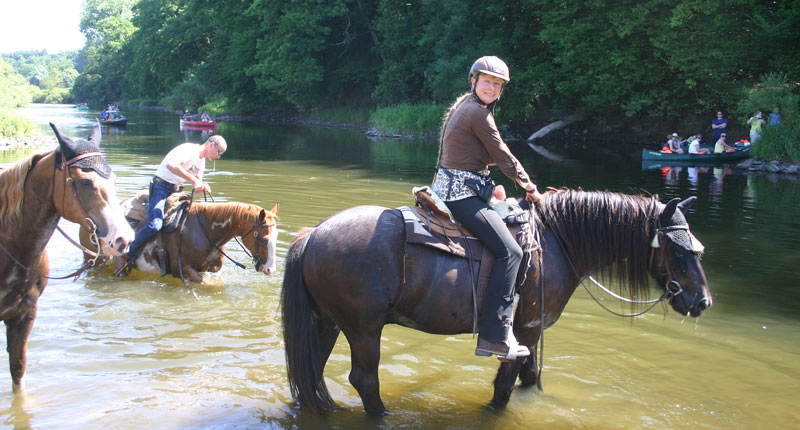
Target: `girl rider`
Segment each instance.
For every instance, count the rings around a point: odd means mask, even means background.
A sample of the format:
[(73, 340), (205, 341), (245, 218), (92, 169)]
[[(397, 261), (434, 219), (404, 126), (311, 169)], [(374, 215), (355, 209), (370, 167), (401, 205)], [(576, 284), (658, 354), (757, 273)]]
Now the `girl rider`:
[(497, 212), (490, 208), (486, 201), (491, 194), (491, 185), (487, 188), (480, 185), (490, 183), (489, 166), (495, 165), (507, 176), (526, 191), (526, 199), (536, 202), (542, 197), (525, 170), (502, 139), (495, 123), (493, 109), (510, 77), (506, 63), (494, 56), (483, 56), (473, 63), (468, 76), (471, 91), (458, 97), (447, 113), (442, 126), (437, 171), (432, 187), (434, 192), (444, 200), (454, 217), (475, 235), (497, 258), (490, 275), (489, 285), (480, 314), (478, 342), (475, 353), (480, 356), (498, 355), (511, 359), (529, 354), (528, 348), (517, 343), (512, 328), (516, 277), (522, 258), (522, 251)]

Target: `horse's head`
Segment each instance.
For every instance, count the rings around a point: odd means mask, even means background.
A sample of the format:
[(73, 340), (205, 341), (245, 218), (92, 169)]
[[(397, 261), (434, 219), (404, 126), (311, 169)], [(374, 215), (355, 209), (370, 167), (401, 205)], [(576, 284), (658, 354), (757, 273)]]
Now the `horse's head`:
[(708, 288), (707, 280), (699, 258), (703, 251), (703, 246), (691, 232), (685, 218), (685, 212), (697, 197), (691, 197), (683, 201), (676, 198), (664, 205), (657, 219), (651, 244), (652, 250), (650, 265), (651, 274), (667, 292), (669, 302), (675, 311), (683, 315), (699, 316), (704, 310), (712, 305), (712, 298)]
[(121, 255), (134, 237), (134, 232), (123, 217), (115, 189), (115, 176), (99, 150), (101, 134), (99, 125), (94, 127), (88, 139), (70, 138), (62, 135), (54, 124), (50, 123), (58, 140), (59, 147), (55, 152), (55, 164), (53, 201), (59, 215), (73, 222), (80, 224), (89, 232), (94, 232), (101, 245), (113, 255)]
[(242, 242), (252, 254), (256, 270), (268, 274), (273, 274), (276, 270), (276, 245), (278, 233), (277, 224), (277, 213), (280, 205), (277, 201), (269, 212), (264, 209), (260, 209), (252, 229), (242, 237)]

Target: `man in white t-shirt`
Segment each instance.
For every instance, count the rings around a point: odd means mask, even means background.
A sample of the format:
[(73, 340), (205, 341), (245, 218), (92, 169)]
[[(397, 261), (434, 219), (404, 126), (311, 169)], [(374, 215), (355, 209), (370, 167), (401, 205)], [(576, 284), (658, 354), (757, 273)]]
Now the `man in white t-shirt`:
[(125, 264), (118, 264), (116, 276), (125, 276), (133, 266), (133, 262), (144, 245), (162, 229), (166, 200), (170, 195), (179, 191), (181, 186), (187, 181), (191, 183), (195, 191), (211, 192), (210, 186), (202, 181), (206, 158), (213, 161), (220, 158), (227, 149), (227, 144), (224, 138), (218, 135), (213, 135), (201, 145), (192, 143), (184, 143), (172, 149), (161, 162), (151, 182), (149, 199), (147, 211), (147, 223), (138, 231), (125, 256)]

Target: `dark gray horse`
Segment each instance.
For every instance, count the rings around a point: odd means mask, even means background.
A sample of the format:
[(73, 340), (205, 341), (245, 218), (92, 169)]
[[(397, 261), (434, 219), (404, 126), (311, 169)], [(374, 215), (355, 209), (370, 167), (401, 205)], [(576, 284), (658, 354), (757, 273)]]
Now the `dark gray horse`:
[[(379, 415), (386, 412), (379, 393), (380, 336), (384, 325), (392, 323), (434, 334), (469, 333), (473, 327), (471, 276), (467, 261), (424, 246), (404, 245), (404, 222), (398, 211), (369, 205), (344, 210), (296, 236), (288, 252), (282, 295), (283, 326), (288, 375), (292, 396), (302, 405), (318, 413), (336, 408), (323, 381), (323, 369), (340, 331), (344, 333), (351, 347), (352, 367), (349, 380), (357, 390), (368, 413)], [(652, 198), (615, 193), (562, 190), (547, 192), (536, 206), (542, 258), (534, 258), (519, 292), (522, 305), (517, 307), (513, 330), (519, 342), (531, 348), (531, 355), (500, 364), (495, 382), (493, 405), (506, 405), (518, 377), (524, 385), (536, 385), (538, 378), (536, 351), (543, 321), (545, 329), (556, 322), (582, 278), (610, 268), (612, 277), (625, 283), (632, 297), (647, 298), (651, 275), (674, 310), (683, 315), (699, 316), (712, 302), (699, 256), (702, 246), (691, 234), (683, 214), (695, 197), (682, 202), (677, 198), (665, 205)]]

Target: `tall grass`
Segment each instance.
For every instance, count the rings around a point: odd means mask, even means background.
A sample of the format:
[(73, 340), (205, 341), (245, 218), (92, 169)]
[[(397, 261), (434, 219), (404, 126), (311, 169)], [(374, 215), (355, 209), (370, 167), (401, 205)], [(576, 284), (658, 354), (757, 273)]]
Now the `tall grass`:
[(0, 108), (0, 136), (7, 137), (25, 137), (39, 134), (39, 129), (35, 123), (10, 109)]
[(439, 130), (446, 107), (441, 105), (423, 104), (411, 105), (413, 104), (402, 104), (393, 106), (379, 108), (372, 113), (369, 121), (371, 125), (389, 134), (411, 134), (419, 136), (424, 136), (437, 135)]
[(761, 138), (753, 145), (753, 150), (754, 154), (765, 159), (778, 160), (788, 162), (800, 162), (800, 126), (794, 123), (776, 125), (774, 126), (765, 126), (763, 130)]

